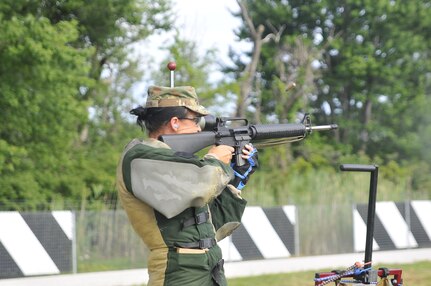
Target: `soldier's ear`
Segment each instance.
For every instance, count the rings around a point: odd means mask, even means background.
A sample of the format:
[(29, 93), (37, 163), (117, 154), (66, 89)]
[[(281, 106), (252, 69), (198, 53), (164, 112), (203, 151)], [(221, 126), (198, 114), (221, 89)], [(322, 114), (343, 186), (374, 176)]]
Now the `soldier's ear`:
[(179, 127), (179, 121), (180, 121), (178, 117), (172, 117), (169, 123), (172, 130), (173, 128), (173, 131), (177, 131), (177, 130)]

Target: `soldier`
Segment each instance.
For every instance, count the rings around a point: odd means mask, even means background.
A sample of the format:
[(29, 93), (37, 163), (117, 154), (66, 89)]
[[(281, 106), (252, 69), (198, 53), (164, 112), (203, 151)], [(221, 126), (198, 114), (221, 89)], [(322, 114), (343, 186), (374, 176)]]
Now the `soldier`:
[(153, 87), (149, 88), (146, 106), (134, 109), (130, 112), (137, 116), (137, 123), (147, 130), (149, 138), (143, 141), (134, 139), (126, 146), (117, 170), (117, 187), (122, 204), (134, 229), (143, 240), (150, 250), (148, 261), (149, 285), (185, 285), (189, 286), (226, 285), (223, 266), (222, 252), (217, 243), (230, 234), (239, 226), (246, 202), (241, 196), (241, 190), (257, 166), (257, 150), (248, 144), (242, 152), (247, 164), (241, 167), (231, 166), (233, 148), (225, 145), (213, 146), (204, 157), (200, 159), (191, 154), (172, 151), (169, 146), (157, 139), (160, 135), (169, 134), (195, 133), (201, 131), (199, 124), (201, 117), (209, 113), (199, 102), (194, 87)]

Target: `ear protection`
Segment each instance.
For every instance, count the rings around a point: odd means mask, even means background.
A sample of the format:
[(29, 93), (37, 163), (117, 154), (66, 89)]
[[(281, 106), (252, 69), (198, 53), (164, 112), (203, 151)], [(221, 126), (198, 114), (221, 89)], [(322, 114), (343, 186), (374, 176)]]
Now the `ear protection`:
[(177, 124), (173, 124), (173, 128), (178, 129), (179, 127), (179, 125)]

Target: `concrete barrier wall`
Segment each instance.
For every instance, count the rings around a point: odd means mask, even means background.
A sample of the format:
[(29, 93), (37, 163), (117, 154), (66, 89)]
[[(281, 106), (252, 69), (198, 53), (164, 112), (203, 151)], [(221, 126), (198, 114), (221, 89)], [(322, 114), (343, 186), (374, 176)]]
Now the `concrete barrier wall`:
[(222, 249), (225, 261), (235, 261), (278, 258), (285, 258), (297, 254), (298, 248), (298, 243), (296, 217), (296, 206), (284, 206), (273, 208), (247, 207), (242, 218), (242, 225), (230, 236), (221, 241), (219, 244)]
[(74, 251), (73, 240), (74, 242), (74, 229), (75, 221), (73, 213), (69, 211), (55, 211), (51, 212), (30, 213), (8, 212), (0, 212), (0, 278), (5, 278), (52, 274), (69, 273), (73, 271)]
[[(0, 212), (0, 278), (7, 278), (56, 274), (76, 272), (75, 228), (76, 222), (74, 213), (69, 211), (56, 211), (34, 213)], [(301, 252), (298, 229), (303, 231), (302, 237), (309, 238), (304, 231), (313, 226), (307, 225), (298, 225), (298, 222), (311, 221), (300, 219), (311, 215), (310, 206), (301, 209), (295, 206), (286, 206), (270, 208), (254, 207), (246, 207), (241, 226), (233, 234), (219, 243), (226, 262), (279, 259), (311, 254)], [(391, 202), (378, 202), (376, 206), (374, 241), (374, 250), (379, 251), (398, 249), (431, 248), (431, 201), (412, 201), (399, 203)], [(362, 252), (365, 248), (367, 205), (357, 205), (352, 208), (347, 205), (346, 215), (352, 214), (352, 219), (348, 218), (349, 223), (334, 235), (335, 239), (349, 240), (348, 247), (341, 253)], [(114, 245), (126, 245), (133, 249), (141, 247), (142, 243), (130, 228), (127, 233), (136, 238), (132, 243), (119, 235), (118, 223), (128, 225), (127, 219), (121, 220), (109, 219), (110, 231), (113, 235), (103, 234), (102, 237), (110, 237), (109, 241)], [(84, 227), (96, 232), (95, 226), (100, 227), (100, 220), (93, 221), (95, 215), (109, 218), (114, 211), (98, 213), (92, 213), (91, 225)], [(318, 243), (333, 239), (325, 231), (333, 233), (334, 229), (319, 228), (319, 236), (312, 241)], [(320, 217), (312, 217), (315, 227), (329, 219), (322, 217), (323, 212), (318, 212)], [(138, 254), (143, 262), (130, 268), (145, 267), (145, 254)], [(93, 254), (86, 249), (79, 255), (86, 259)], [(129, 251), (123, 251), (118, 255), (124, 259)], [(329, 254), (338, 252), (328, 248), (324, 250)], [(78, 236), (85, 240), (85, 232)], [(98, 240), (91, 239), (91, 244), (98, 243)], [(113, 259), (107, 256), (102, 259)], [(114, 214), (122, 214), (120, 210)], [(84, 215), (80, 220), (86, 220)], [(104, 247), (110, 247), (107, 243)]]
[[(414, 201), (397, 203), (393, 202), (376, 202), (376, 209), (373, 248), (375, 250), (390, 250), (412, 248), (420, 248), (431, 247), (431, 201), (424, 200), (422, 201)], [(357, 205), (353, 210), (354, 224), (354, 251), (365, 251), (365, 241), (367, 214), (367, 204)]]

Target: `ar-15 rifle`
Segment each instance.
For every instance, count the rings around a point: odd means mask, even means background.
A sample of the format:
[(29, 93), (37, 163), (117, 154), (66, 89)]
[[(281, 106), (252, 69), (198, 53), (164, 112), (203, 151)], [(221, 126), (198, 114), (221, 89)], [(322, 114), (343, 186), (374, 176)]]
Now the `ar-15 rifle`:
[[(336, 124), (317, 126), (311, 126), (310, 115), (305, 115), (301, 123), (249, 125), (247, 120), (242, 118), (234, 118), (206, 116), (202, 118), (200, 125), (203, 131), (198, 133), (188, 134), (162, 135), (158, 139), (164, 142), (174, 150), (180, 152), (195, 153), (211, 145), (228, 145), (235, 148), (235, 153), (234, 155), (237, 166), (241, 166), (245, 164), (244, 159), (240, 156), (245, 145), (252, 142), (257, 148), (283, 144), (304, 139), (307, 135), (315, 131), (333, 130), (339, 128)], [(238, 127), (230, 127), (226, 124), (230, 122), (233, 123), (243, 122), (243, 125)]]

